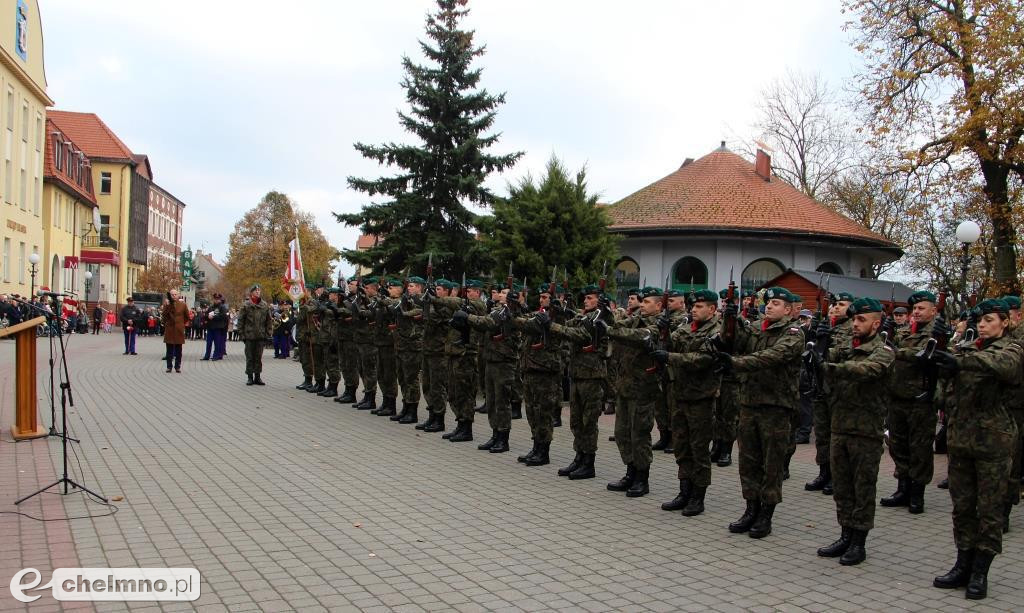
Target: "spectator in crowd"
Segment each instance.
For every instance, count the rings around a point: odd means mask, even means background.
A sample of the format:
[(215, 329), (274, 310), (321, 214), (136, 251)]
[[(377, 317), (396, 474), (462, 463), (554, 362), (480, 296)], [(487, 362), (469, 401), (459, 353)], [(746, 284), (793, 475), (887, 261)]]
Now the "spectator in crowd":
[(188, 310), (184, 302), (179, 300), (177, 289), (172, 289), (167, 292), (167, 297), (162, 308), (161, 319), (164, 329), (164, 340), (166, 347), (165, 359), (167, 366), (166, 372), (171, 373), (172, 363), (176, 372), (181, 373), (182, 350), (185, 339), (188, 315)]
[(141, 321), (141, 313), (134, 303), (133, 298), (129, 296), (125, 305), (122, 309), (120, 315), (120, 320), (124, 337), (125, 347), (124, 355), (137, 355), (135, 348), (137, 324)]
[(102, 325), (103, 317), (103, 309), (97, 304), (94, 308), (92, 313), (93, 327), (93, 334), (99, 334), (100, 329)]
[[(225, 354), (229, 314), (222, 295), (216, 292), (213, 296), (213, 303), (206, 312), (206, 351), (202, 360), (210, 360), (214, 361), (221, 360)], [(214, 350), (211, 358), (211, 348)]]

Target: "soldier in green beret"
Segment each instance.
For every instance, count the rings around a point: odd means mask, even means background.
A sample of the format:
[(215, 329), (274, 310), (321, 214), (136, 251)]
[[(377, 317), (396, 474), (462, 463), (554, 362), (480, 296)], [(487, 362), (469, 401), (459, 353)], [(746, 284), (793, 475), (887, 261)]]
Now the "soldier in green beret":
[(354, 407), (359, 410), (373, 410), (377, 408), (376, 399), (378, 364), (377, 348), (374, 342), (375, 314), (370, 305), (379, 298), (379, 286), (377, 278), (373, 276), (361, 277), (355, 297), (347, 303), (353, 320), (353, 335), (359, 360), (359, 368), (363, 386), (363, 398)]
[(439, 305), (451, 314), (445, 345), (450, 364), (448, 390), (450, 404), (457, 421), (456, 428), (442, 436), (451, 442), (472, 441), (475, 412), (477, 362), (482, 333), (468, 325), (463, 325), (468, 315), (484, 315), (486, 307), (481, 297), (483, 286), (478, 280), (467, 280), (465, 286), (458, 291), (462, 296), (455, 295), (459, 285), (451, 283), (452, 295), (444, 299), (439, 295), (430, 299), (431, 309)]
[(327, 383), (317, 395), (323, 397), (337, 397), (341, 374), (340, 369), (340, 357), (337, 336), (338, 319), (341, 291), (340, 287), (330, 287), (327, 291), (327, 300), (321, 302), (321, 325), (317, 338), (317, 343), (322, 346), (321, 354), (324, 360), (324, 371), (327, 376)]
[(445, 352), (446, 340), (449, 332), (448, 323), (451, 317), (451, 311), (448, 307), (442, 306), (441, 301), (431, 302), (433, 297), (444, 299), (449, 297), (451, 285), (446, 279), (438, 279), (432, 286), (425, 286), (420, 301), (423, 317), (423, 354), (421, 372), (421, 388), (426, 401), (428, 416), (424, 421), (416, 425), (416, 429), (426, 432), (436, 432), (445, 430), (445, 416), (447, 408), (450, 371), (451, 366), (449, 357)]
[(239, 335), (244, 342), (246, 365), (247, 385), (265, 385), (261, 378), (262, 364), (262, 354), (266, 340), (271, 337), (273, 318), (267, 305), (261, 298), (261, 288), (257, 283), (249, 288), (249, 299), (242, 304), (238, 317), (238, 323)]
[(314, 386), (313, 377), (314, 373), (312, 359), (312, 338), (311, 334), (312, 322), (309, 303), (312, 298), (310, 292), (313, 288), (313, 284), (307, 284), (305, 293), (299, 300), (299, 306), (296, 313), (296, 348), (303, 374), (303, 382), (295, 387), (299, 390), (305, 390)]
[(314, 384), (305, 390), (310, 393), (318, 394), (326, 389), (326, 370), (327, 366), (325, 353), (328, 337), (322, 333), (325, 315), (325, 305), (328, 301), (327, 286), (322, 283), (314, 284), (313, 296), (308, 305), (312, 323), (308, 341), (311, 346), (310, 360), (313, 365), (313, 372)]
[[(734, 350), (736, 357), (722, 351), (716, 355), (722, 367), (746, 375), (745, 384), (741, 390), (739, 428), (740, 455), (739, 470), (743, 496), (746, 502), (746, 510), (738, 520), (728, 526), (731, 533), (748, 533), (751, 538), (763, 538), (771, 533), (774, 510), (782, 498), (783, 473), (791, 439), (792, 415), (798, 412), (798, 378), (804, 341), (803, 333), (793, 318), (792, 304), (796, 297), (784, 287), (772, 287), (767, 290), (764, 317), (760, 322), (737, 326)], [(726, 306), (726, 317), (738, 310), (736, 304)]]
[(829, 383), (830, 443), (829, 447), (834, 497), (841, 534), (840, 539), (816, 552), (823, 557), (840, 557), (841, 565), (855, 565), (865, 560), (865, 540), (874, 523), (876, 486), (883, 444), (886, 403), (884, 382), (888, 376), (895, 358), (892, 348), (883, 341), (880, 331), (883, 307), (876, 299), (863, 298), (850, 302), (851, 338), (830, 346), (826, 361), (822, 364), (819, 352), (809, 354), (817, 360), (814, 367), (822, 370), (821, 378)]
[(356, 324), (350, 309), (348, 302), (356, 297), (358, 286), (358, 276), (352, 275), (346, 281), (346, 289), (345, 296), (339, 304), (339, 311), (336, 329), (336, 340), (338, 348), (341, 377), (344, 383), (344, 389), (342, 394), (334, 398), (335, 402), (342, 404), (352, 404), (357, 401), (356, 394), (359, 382), (359, 365), (358, 350), (355, 345), (354, 329)]
[[(672, 380), (675, 375), (672, 369), (666, 368), (659, 370), (663, 377), (662, 386), (662, 394), (656, 406), (655, 417), (655, 424), (659, 433), (659, 438), (652, 446), (653, 451), (673, 452), (672, 402), (669, 396), (673, 387)], [(687, 316), (686, 305), (686, 298), (683, 291), (673, 289), (665, 290), (663, 297), (667, 296), (668, 300), (667, 309), (658, 320), (660, 327), (667, 327), (667, 336), (686, 320)]]
[(928, 396), (923, 384), (924, 374), (918, 355), (934, 336), (949, 335), (949, 331), (936, 306), (936, 295), (928, 291), (918, 291), (909, 296), (908, 303), (912, 311), (910, 327), (896, 333), (893, 344), (896, 349), (896, 360), (889, 385), (888, 430), (888, 447), (895, 466), (898, 483), (896, 492), (880, 501), (883, 507), (907, 506), (911, 513), (918, 514), (924, 511), (924, 489), (933, 477), (934, 467), (933, 448), (937, 419), (936, 407), (932, 403), (919, 400)]
[[(737, 438), (737, 432), (740, 409), (740, 390), (743, 384), (743, 379), (740, 374), (730, 371), (725, 371), (721, 377), (719, 391), (714, 410), (714, 423), (712, 444), (709, 459), (720, 467), (726, 467), (732, 464), (732, 450)], [(718, 293), (723, 309), (728, 293), (728, 289), (722, 289)], [(753, 322), (758, 320), (747, 317), (747, 321)]]
[[(1004, 508), (1004, 532), (1009, 532), (1009, 520), (1013, 507), (1020, 503), (1022, 464), (1022, 441), (1024, 437), (1024, 389), (1019, 381), (1006, 393), (1006, 405), (1018, 428), (1018, 439), (1013, 448), (1012, 462)], [(1005, 295), (1000, 298), (1007, 304), (1008, 312), (1008, 324), (1007, 333), (1012, 341), (1024, 347), (1024, 326), (1021, 326), (1021, 298), (1014, 295)]]
[(399, 285), (398, 297), (392, 301), (389, 308), (395, 326), (396, 348), (396, 373), (403, 400), (401, 411), (389, 418), (402, 424), (416, 423), (418, 419), (418, 406), (421, 392), (420, 383), (420, 374), (422, 366), (423, 330), (423, 318), (420, 300), (425, 282), (421, 277), (412, 276), (408, 280), (404, 289)]
[(712, 439), (714, 406), (722, 375), (714, 370), (715, 360), (706, 350), (708, 339), (718, 332), (720, 324), (717, 314), (718, 297), (713, 291), (704, 289), (692, 293), (691, 320), (690, 324), (677, 326), (671, 335), (669, 350), (657, 350), (652, 355), (656, 361), (677, 372), (670, 383), (674, 386), (669, 396), (672, 401), (673, 448), (678, 469), (679, 493), (673, 500), (662, 504), (662, 510), (674, 511), (681, 510), (684, 516), (696, 516), (704, 512), (705, 494), (711, 482), (711, 467), (709, 448)]
[(988, 572), (994, 556), (1002, 552), (1003, 507), (1014, 445), (1018, 439), (1017, 425), (1006, 408), (1006, 386), (1019, 381), (1024, 361), (1024, 350), (1010, 338), (1008, 331), (1009, 306), (1001, 299), (988, 299), (975, 306), (979, 339), (974, 343), (958, 345), (958, 355), (937, 351), (931, 357), (941, 376), (951, 380), (948, 430), (949, 490), (953, 503), (954, 540), (958, 551), (956, 563), (948, 573), (934, 579), (934, 586), (945, 589), (965, 587), (968, 600), (986, 598)]
[(398, 378), (397, 325), (394, 309), (398, 306), (403, 289), (402, 280), (395, 278), (383, 278), (381, 282), (383, 289), (382, 295), (372, 303), (372, 315), (373, 319), (371, 327), (374, 331), (374, 343), (377, 349), (378, 359), (378, 385), (382, 394), (382, 402), (379, 408), (371, 410), (371, 414), (390, 417), (397, 415)]

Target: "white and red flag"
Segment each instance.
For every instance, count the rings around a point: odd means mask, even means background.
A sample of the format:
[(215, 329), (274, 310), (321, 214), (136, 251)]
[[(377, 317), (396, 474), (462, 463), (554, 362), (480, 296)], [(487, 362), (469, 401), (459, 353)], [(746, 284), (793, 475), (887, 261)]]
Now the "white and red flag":
[(298, 300), (306, 291), (304, 280), (305, 278), (302, 264), (301, 251), (297, 230), (295, 237), (289, 244), (290, 251), (283, 284), (285, 290), (291, 295), (293, 299)]

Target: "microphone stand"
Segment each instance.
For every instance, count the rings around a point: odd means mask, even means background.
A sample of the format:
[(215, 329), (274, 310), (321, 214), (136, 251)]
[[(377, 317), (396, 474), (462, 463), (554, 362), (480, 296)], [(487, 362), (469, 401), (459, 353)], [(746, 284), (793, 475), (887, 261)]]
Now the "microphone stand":
[[(33, 311), (47, 318), (47, 325), (48, 331), (47, 335), (49, 344), (49, 360), (48, 360), (50, 375), (50, 392), (49, 396), (51, 412), (51, 424), (47, 436), (50, 437), (63, 437), (64, 435), (56, 430), (56, 421), (54, 373), (55, 369), (54, 352), (54, 346), (53, 341), (55, 332), (60, 335), (61, 326), (53, 324), (51, 320), (56, 319), (66, 320), (62, 317), (43, 308), (37, 304), (17, 298), (11, 296), (11, 299), (23, 304)], [(81, 441), (70, 436), (69, 439), (77, 443)]]

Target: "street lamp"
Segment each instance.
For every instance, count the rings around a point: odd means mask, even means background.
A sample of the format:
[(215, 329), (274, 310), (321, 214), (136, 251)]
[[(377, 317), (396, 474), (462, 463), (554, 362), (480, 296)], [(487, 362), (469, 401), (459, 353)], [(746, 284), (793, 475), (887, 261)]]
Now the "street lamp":
[(962, 294), (966, 304), (967, 288), (967, 275), (971, 257), (969, 252), (970, 246), (980, 238), (981, 233), (981, 229), (978, 224), (973, 221), (968, 220), (960, 223), (957, 227), (955, 233), (957, 240), (962, 243), (961, 266), (961, 284)]
[(34, 252), (29, 255), (30, 269), (31, 282), (30, 289), (30, 300), (35, 298), (35, 294), (34, 287), (35, 277), (37, 273), (37, 265), (40, 259), (37, 253)]

